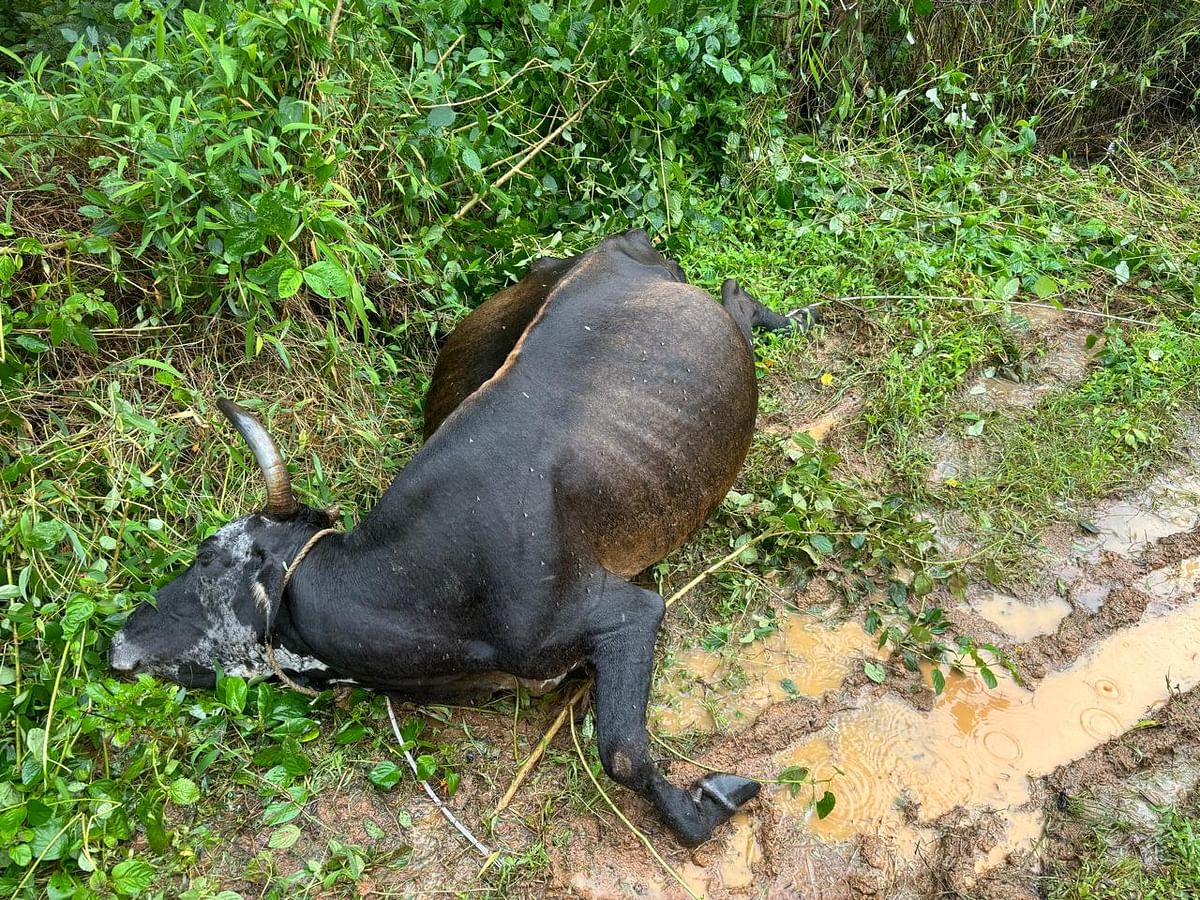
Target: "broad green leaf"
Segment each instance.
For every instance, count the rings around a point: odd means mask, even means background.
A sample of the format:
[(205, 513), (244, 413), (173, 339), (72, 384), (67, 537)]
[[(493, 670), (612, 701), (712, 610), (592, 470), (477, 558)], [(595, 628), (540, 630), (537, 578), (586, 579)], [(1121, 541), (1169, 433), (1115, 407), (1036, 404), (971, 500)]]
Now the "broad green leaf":
[(119, 893), (126, 896), (137, 896), (149, 887), (153, 880), (155, 874), (153, 868), (145, 862), (137, 859), (130, 859), (116, 865), (112, 870), (111, 878), (114, 889)]
[(1006, 301), (1013, 299), (1018, 294), (1020, 287), (1020, 280), (1014, 277), (996, 283), (995, 289), (998, 299)]
[(372, 785), (382, 790), (391, 790), (403, 777), (403, 771), (398, 765), (391, 761), (382, 761), (374, 766), (368, 775), (368, 779)]
[(179, 778), (170, 787), (168, 793), (173, 803), (182, 806), (192, 806), (200, 799), (200, 788), (191, 780), (187, 778)]
[(264, 812), (263, 823), (268, 826), (278, 826), (291, 821), (297, 817), (301, 811), (300, 806), (295, 802), (290, 800), (269, 804)]
[(349, 722), (340, 728), (335, 737), (335, 744), (344, 745), (356, 742), (360, 740), (367, 735), (367, 730), (365, 726), (360, 723), (354, 722)]
[(979, 673), (986, 686), (990, 689), (995, 689), (998, 684), (997, 680), (993, 672), (986, 665), (979, 668)]
[(301, 834), (301, 829), (297, 826), (293, 824), (288, 824), (280, 827), (273, 831), (268, 843), (269, 848), (274, 849), (287, 849), (293, 846), (297, 841)]
[(426, 121), (429, 127), (435, 129), (443, 129), (449, 127), (454, 123), (456, 116), (454, 109), (448, 106), (438, 106), (429, 110)]
[(256, 205), (256, 218), (258, 226), (263, 233), (283, 238), (287, 237), (292, 229), (295, 212), (282, 198), (279, 190), (273, 190), (264, 193), (260, 196)]
[(426, 781), (433, 777), (436, 771), (437, 767), (436, 759), (431, 755), (427, 754), (422, 754), (416, 758), (417, 768), (417, 779), (420, 781)]
[(550, 8), (546, 3), (538, 2), (530, 5), (528, 10), (532, 18), (539, 22), (544, 23), (549, 21), (551, 14)]
[(84, 895), (79, 886), (66, 871), (58, 871), (51, 875), (46, 886), (48, 900), (70, 900), (75, 897)]
[(1130, 275), (1130, 270), (1128, 264), (1125, 260), (1121, 260), (1114, 268), (1114, 276), (1119, 284), (1123, 285), (1129, 281)]
[(81, 595), (77, 595), (70, 600), (63, 615), (62, 622), (64, 636), (70, 637), (76, 634), (80, 628), (92, 617), (96, 610), (96, 604), (90, 599)]
[(252, 223), (235, 226), (227, 231), (224, 238), (224, 249), (227, 256), (239, 259), (262, 250), (263, 244), (263, 236), (257, 224)]
[(18, 270), (22, 264), (20, 257), (9, 254), (4, 255), (0, 255), (0, 284), (7, 282)]
[(240, 714), (244, 711), (248, 692), (247, 685), (245, 679), (239, 676), (226, 676), (223, 682), (223, 688), (222, 692), (224, 705), (235, 714)]
[(778, 780), (782, 783), (787, 785), (789, 793), (793, 798), (797, 796), (801, 788), (807, 781), (809, 777), (809, 769), (802, 766), (789, 766), (781, 771)]
[(819, 552), (825, 555), (831, 554), (834, 548), (832, 540), (828, 536), (821, 534), (815, 534), (810, 539), (810, 544)]
[(31, 798), (26, 805), (26, 820), (31, 827), (38, 828), (50, 821), (53, 815), (53, 811), (51, 807), (36, 798)]
[(933, 668), (931, 675), (932, 686), (936, 695), (940, 695), (944, 691), (945, 683), (945, 677), (939, 668)]
[(819, 819), (825, 819), (833, 810), (836, 803), (836, 798), (832, 792), (826, 791), (821, 798), (816, 804), (816, 811)]
[(61, 522), (53, 519), (35, 522), (29, 528), (23, 518), (21, 525), (21, 542), (27, 549), (41, 551), (51, 551), (66, 539), (66, 526)]
[(478, 173), (483, 168), (479, 157), (475, 150), (468, 146), (463, 146), (461, 156), (464, 165), (471, 170)]
[(296, 294), (304, 280), (302, 272), (295, 268), (287, 268), (280, 273), (277, 285), (277, 294), (282, 299), (290, 298)]
[(303, 275), (304, 282), (317, 294), (326, 299), (340, 299), (348, 297), (351, 291), (349, 277), (342, 267), (328, 260), (323, 260), (312, 264), (305, 268)]
[(886, 671), (880, 663), (872, 660), (865, 661), (863, 667), (864, 672), (869, 679), (876, 683), (882, 683), (886, 677)]
[(1058, 289), (1058, 283), (1053, 277), (1043, 274), (1036, 281), (1034, 285), (1034, 293), (1040, 298), (1045, 299), (1054, 295)]
[(71, 838), (71, 828), (64, 829), (64, 822), (56, 818), (52, 818), (35, 829), (29, 841), (30, 848), (33, 854), (43, 862), (55, 861), (61, 858), (69, 846)]

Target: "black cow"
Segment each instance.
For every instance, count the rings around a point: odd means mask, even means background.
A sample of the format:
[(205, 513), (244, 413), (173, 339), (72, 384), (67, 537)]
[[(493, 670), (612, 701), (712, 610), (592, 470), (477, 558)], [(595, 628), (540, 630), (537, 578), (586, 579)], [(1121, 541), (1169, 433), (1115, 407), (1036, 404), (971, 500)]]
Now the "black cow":
[(608, 775), (652, 802), (684, 843), (697, 844), (760, 790), (756, 782), (730, 774), (707, 774), (686, 791), (666, 782), (648, 753), (646, 714), (656, 637), (665, 607), (660, 595), (626, 580), (681, 546), (729, 491), (750, 443), (758, 403), (750, 327), (801, 328), (812, 318), (779, 317), (727, 280), (721, 306), (654, 250), (643, 232), (630, 230), (570, 259), (539, 259), (520, 282), (500, 292), (467, 316), (449, 337), (437, 363), (426, 406), (426, 443), (356, 529), (317, 541), (284, 588), (285, 571), (315, 533), (332, 525), (329, 514), (296, 502), (282, 458), (266, 430), (242, 408), (225, 400), (219, 405), (249, 443), (267, 481), (267, 508), (233, 521), (201, 544), (192, 566), (157, 592), (157, 605), (137, 609), (111, 643), (110, 664), (121, 671), (147, 671), (192, 686), (211, 686), (216, 664), (232, 675), (270, 675), (263, 642), (269, 638), (284, 672), (313, 681), (345, 680), (423, 701), (488, 691), (513, 679), (554, 680), (586, 660), (594, 668), (599, 752)]

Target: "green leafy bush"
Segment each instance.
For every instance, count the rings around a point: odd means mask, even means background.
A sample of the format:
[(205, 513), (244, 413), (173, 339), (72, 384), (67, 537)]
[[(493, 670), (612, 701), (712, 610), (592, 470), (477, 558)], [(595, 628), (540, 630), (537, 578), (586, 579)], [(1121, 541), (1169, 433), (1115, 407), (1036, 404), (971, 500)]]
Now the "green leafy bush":
[[(390, 321), (387, 285), (407, 297), (437, 287), (426, 307), (456, 310), (491, 291), (525, 260), (519, 248), (548, 229), (613, 228), (633, 223), (668, 232), (690, 214), (696, 188), (730, 176), (752, 130), (779, 124), (754, 98), (777, 98), (781, 81), (770, 49), (744, 41), (736, 3), (719, 12), (654, 4), (615, 8), (606, 4), (400, 3), (394, 0), (208, 3), (193, 7), (133, 2), (117, 5), (115, 18), (130, 34), (125, 44), (78, 40), (60, 65), (42, 52), (25, 59), (20, 77), (0, 87), (0, 167), (31, 194), (16, 193), (8, 215), (10, 233), (55, 245), (57, 266), (73, 253), (108, 254), (114, 287), (137, 302), (121, 304), (125, 318), (148, 322), (223, 306), (250, 323), (277, 319), (277, 309), (324, 311), (347, 334)], [(77, 210), (76, 227), (65, 235), (14, 230), (41, 201)], [(59, 298), (67, 285), (28, 271), (8, 273), (7, 282), (42, 278)], [(497, 269), (497, 253), (512, 261)]]

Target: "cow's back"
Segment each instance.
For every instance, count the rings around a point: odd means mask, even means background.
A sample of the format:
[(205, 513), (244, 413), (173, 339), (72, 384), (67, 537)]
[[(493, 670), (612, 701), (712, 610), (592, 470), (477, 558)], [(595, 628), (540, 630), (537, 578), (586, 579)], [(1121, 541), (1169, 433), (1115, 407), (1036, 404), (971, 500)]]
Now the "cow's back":
[(679, 269), (656, 254), (640, 231), (609, 239), (577, 259), (555, 285), (501, 365), (463, 405), (465, 416), (476, 401), (488, 407), (487, 421), (512, 433), (515, 458), (506, 460), (507, 478), (553, 479), (555, 511), (561, 525), (584, 539), (604, 566), (618, 575), (632, 575), (669, 554), (697, 530), (730, 488), (747, 452), (753, 429), (757, 399), (752, 351), (733, 320), (709, 294), (680, 280)]

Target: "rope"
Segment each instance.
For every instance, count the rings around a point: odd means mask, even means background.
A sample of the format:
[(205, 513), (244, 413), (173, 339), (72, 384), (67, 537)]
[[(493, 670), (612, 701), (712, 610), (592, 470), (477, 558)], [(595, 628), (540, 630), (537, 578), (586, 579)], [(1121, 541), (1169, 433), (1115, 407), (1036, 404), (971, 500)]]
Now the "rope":
[[(279, 601), (280, 605), (292, 577), (307, 555), (318, 542), (328, 535), (337, 532), (335, 528), (326, 528), (317, 532), (304, 544), (288, 566), (284, 573), (279, 592)], [(263, 641), (266, 658), (275, 675), (289, 688), (303, 695), (316, 698), (320, 692), (296, 683), (283, 671), (277, 661), (271, 641), (269, 630), (264, 635)]]

